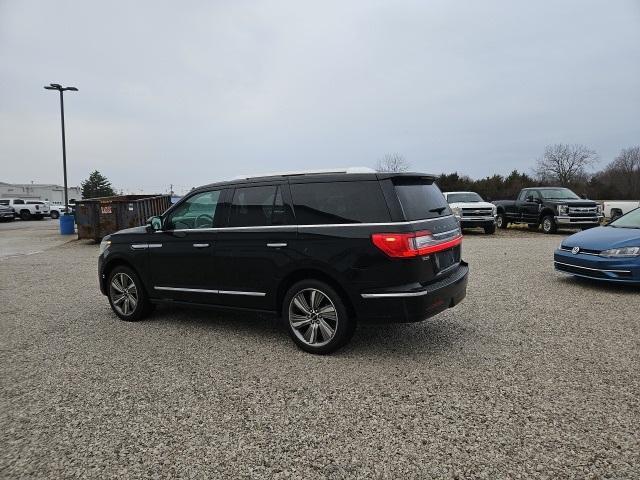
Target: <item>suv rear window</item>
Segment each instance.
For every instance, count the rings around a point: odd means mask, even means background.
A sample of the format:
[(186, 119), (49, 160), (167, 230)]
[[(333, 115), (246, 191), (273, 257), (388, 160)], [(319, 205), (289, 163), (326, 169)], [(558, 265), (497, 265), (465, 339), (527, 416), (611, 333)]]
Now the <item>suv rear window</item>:
[(270, 186), (260, 186), (236, 188), (233, 198), (229, 220), (229, 227), (240, 227), (261, 226), (280, 225), (285, 223), (285, 210), (281, 191), (280, 187), (276, 185)]
[(322, 183), (309, 183), (291, 184), (291, 191), (297, 223), (301, 225), (357, 223), (381, 223), (390, 221), (390, 215), (379, 182), (375, 181), (357, 181)]
[(434, 218), (451, 214), (448, 204), (440, 190), (433, 181), (427, 181), (420, 179), (395, 179), (394, 184), (406, 221)]

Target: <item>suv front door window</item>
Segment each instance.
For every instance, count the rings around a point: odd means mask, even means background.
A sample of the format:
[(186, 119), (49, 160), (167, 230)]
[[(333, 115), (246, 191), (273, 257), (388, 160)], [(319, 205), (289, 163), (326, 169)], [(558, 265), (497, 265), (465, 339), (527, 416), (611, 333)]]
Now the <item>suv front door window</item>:
[(217, 295), (214, 293), (218, 288), (213, 267), (215, 246), (217, 234), (212, 228), (218, 225), (218, 218), (222, 216), (221, 201), (223, 190), (212, 190), (194, 194), (175, 206), (164, 220), (163, 230), (148, 234), (149, 249), (140, 251), (140, 255), (148, 251), (152, 285), (156, 295), (162, 298), (208, 304), (215, 304)]

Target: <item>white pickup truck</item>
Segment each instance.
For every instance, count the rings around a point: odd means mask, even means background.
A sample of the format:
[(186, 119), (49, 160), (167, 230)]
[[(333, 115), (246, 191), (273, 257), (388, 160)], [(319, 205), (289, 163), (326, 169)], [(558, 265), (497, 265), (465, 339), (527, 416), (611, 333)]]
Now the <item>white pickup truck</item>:
[(605, 217), (613, 220), (635, 209), (640, 207), (640, 201), (603, 201), (603, 212)]
[(485, 202), (480, 195), (475, 192), (443, 192), (444, 195), (454, 215), (460, 223), (461, 228), (471, 228), (478, 227), (483, 228), (486, 234), (494, 234), (496, 229), (496, 217), (497, 211), (496, 206), (491, 203)]
[(29, 220), (33, 218), (37, 219), (41, 219), (45, 216), (49, 216), (50, 210), (48, 206), (44, 202), (37, 200), (26, 200), (18, 198), (3, 199), (0, 199), (0, 205), (4, 205), (13, 208), (15, 217), (19, 217), (23, 220)]

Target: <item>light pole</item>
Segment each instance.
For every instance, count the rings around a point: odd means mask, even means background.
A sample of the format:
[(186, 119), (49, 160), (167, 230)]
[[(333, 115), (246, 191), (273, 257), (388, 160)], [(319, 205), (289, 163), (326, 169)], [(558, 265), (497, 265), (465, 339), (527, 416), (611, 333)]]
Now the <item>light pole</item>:
[(62, 132), (63, 167), (64, 179), (64, 188), (65, 210), (65, 215), (69, 215), (67, 179), (66, 158), (65, 127), (64, 116), (64, 104), (63, 95), (64, 91), (78, 91), (77, 87), (62, 87), (61, 85), (52, 83), (48, 86), (43, 87), (48, 90), (55, 90), (59, 91), (60, 97), (61, 120)]

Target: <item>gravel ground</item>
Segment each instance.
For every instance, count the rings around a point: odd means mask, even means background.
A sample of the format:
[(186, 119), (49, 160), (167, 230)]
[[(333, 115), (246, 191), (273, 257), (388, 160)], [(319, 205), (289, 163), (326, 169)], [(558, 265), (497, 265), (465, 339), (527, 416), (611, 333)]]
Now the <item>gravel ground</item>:
[(553, 273), (551, 255), (561, 237), (511, 230), (493, 236), (467, 235), (463, 251), (472, 268), (467, 298), (458, 306), (423, 324), (359, 327), (351, 344), (333, 356), (317, 357), (298, 351), (282, 329), (269, 319), (163, 307), (145, 322), (127, 323), (117, 319), (97, 289), (96, 268), (97, 246), (73, 241), (38, 254), (0, 259), (0, 436), (0, 477), (256, 478), (640, 478), (640, 326), (640, 290), (579, 281)]

